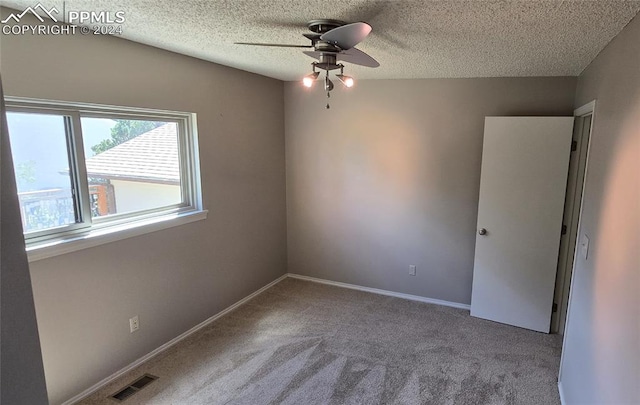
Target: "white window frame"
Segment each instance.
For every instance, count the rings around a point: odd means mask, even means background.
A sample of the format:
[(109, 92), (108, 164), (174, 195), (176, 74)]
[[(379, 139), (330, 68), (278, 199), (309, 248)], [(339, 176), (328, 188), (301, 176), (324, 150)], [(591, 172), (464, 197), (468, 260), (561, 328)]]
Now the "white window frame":
[[(69, 126), (67, 133), (67, 148), (69, 156), (71, 185), (76, 215), (76, 223), (40, 231), (25, 233), (25, 239), (29, 261), (34, 261), (62, 254), (199, 220), (206, 218), (207, 211), (203, 209), (196, 119), (195, 113), (83, 103), (77, 103), (16, 97), (5, 97), (6, 112), (51, 114), (68, 117), (64, 123)], [(83, 117), (92, 118), (131, 119), (175, 122), (178, 127), (178, 149), (180, 165), (180, 182), (182, 199), (181, 203), (145, 210), (92, 218), (90, 207), (90, 197), (83, 145), (81, 121)]]

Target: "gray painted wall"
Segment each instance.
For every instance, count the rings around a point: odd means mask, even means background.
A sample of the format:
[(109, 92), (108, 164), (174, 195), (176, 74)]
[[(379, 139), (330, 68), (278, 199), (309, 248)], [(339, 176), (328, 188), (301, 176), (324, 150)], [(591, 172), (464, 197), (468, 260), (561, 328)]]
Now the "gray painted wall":
[(0, 333), (0, 404), (28, 404), (39, 405), (48, 403), (44, 372), (28, 263), (26, 255), (15, 180), (4, 106), (2, 83), (0, 81), (0, 176)]
[[(287, 174), (288, 272), (461, 303), (470, 304), (484, 121), (486, 115), (572, 115), (576, 78), (498, 78), (487, 79), (370, 80), (358, 82), (351, 91), (344, 91), (338, 83), (331, 99), (331, 110), (325, 110), (326, 96), (318, 85), (310, 91), (295, 83), (285, 84), (285, 117)], [(417, 276), (408, 276), (409, 264), (417, 264)]]
[[(283, 86), (282, 82), (112, 37), (76, 36), (2, 36), (0, 66), (7, 95), (197, 112), (199, 134), (204, 204), (210, 213), (206, 220), (31, 263), (31, 273), (49, 397), (53, 404), (66, 400), (275, 279), (286, 272), (286, 238)], [(140, 331), (129, 334), (128, 319), (137, 313), (140, 318)]]
[(561, 373), (561, 380), (566, 404), (586, 404), (591, 403), (628, 404), (640, 402), (640, 160), (640, 18), (636, 17), (600, 54), (579, 78), (575, 103), (577, 107), (597, 99), (589, 156), (579, 236), (586, 233), (590, 238), (590, 252), (587, 260), (578, 254), (573, 277)]

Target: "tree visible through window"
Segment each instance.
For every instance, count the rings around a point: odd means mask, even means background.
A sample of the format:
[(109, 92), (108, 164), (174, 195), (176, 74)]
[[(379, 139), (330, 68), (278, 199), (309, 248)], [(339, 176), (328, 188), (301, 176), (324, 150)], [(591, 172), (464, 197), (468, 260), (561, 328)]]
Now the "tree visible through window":
[(116, 124), (111, 129), (111, 138), (102, 140), (100, 143), (90, 147), (94, 154), (98, 154), (103, 152), (146, 132), (165, 124), (164, 122), (156, 121), (150, 121), (128, 120), (119, 119), (115, 120)]

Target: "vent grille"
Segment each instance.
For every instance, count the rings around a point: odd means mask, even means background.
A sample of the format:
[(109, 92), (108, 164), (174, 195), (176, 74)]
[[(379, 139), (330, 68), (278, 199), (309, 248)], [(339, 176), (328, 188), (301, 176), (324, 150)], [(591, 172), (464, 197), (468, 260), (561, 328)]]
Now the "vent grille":
[(154, 377), (149, 375), (144, 375), (144, 376), (134, 382), (134, 383), (130, 384), (130, 386), (139, 390), (155, 380), (158, 377)]
[(109, 397), (119, 402), (123, 401), (135, 394), (149, 384), (159, 378), (150, 374), (146, 374), (132, 382)]

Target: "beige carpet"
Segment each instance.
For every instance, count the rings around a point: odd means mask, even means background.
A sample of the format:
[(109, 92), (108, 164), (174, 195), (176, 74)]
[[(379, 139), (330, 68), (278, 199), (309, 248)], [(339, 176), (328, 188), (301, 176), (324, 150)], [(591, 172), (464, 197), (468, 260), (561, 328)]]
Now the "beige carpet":
[(547, 404), (559, 404), (556, 380), (560, 358), (561, 338), (470, 317), (467, 311), (356, 291), (288, 278), (236, 310), (183, 341), (85, 400), (82, 404), (115, 404), (108, 396), (146, 372), (160, 378), (122, 403), (127, 404)]

